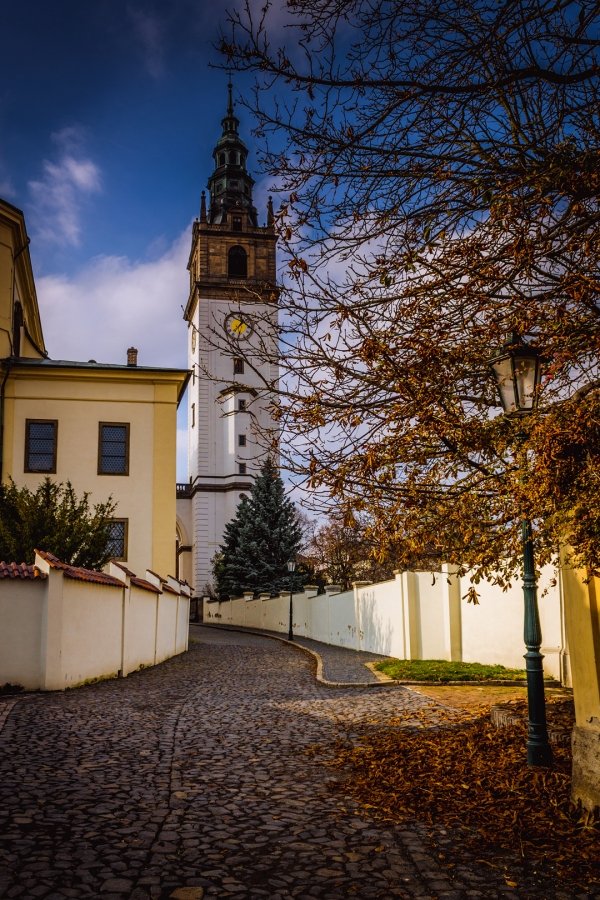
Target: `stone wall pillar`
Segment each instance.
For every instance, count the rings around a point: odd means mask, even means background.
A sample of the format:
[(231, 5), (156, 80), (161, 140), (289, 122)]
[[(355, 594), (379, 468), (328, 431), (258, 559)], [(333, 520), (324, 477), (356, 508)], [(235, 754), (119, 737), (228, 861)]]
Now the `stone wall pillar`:
[(47, 575), (45, 596), (42, 609), (40, 670), (40, 686), (42, 690), (63, 690), (65, 686), (65, 680), (62, 662), (62, 642), (63, 620), (63, 572), (52, 568), (47, 560), (36, 554), (35, 565)]

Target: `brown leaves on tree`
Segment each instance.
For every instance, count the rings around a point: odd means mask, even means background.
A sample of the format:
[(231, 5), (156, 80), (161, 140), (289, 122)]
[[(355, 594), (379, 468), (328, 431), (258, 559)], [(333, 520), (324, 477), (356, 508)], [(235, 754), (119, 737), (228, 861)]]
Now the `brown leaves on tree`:
[[(408, 567), (436, 557), (504, 583), (520, 571), (520, 519), (533, 519), (538, 565), (554, 560), (560, 544), (573, 543), (577, 565), (594, 567), (600, 558), (600, 529), (597, 516), (597, 426), (600, 403), (600, 252), (599, 161), (600, 52), (595, 5), (551, 4), (520, 0), (499, 6), (492, 0), (449, 0), (443, 4), (295, 0), (285, 35), (303, 50), (292, 58), (270, 41), (267, 20), (234, 14), (233, 66), (255, 73), (259, 87), (251, 104), (264, 139), (264, 163), (281, 188), (283, 227), (293, 232), (281, 296), (284, 326), (276, 332), (280, 367), (268, 388), (279, 394), (282, 459), (327, 503), (369, 514), (371, 532), (366, 537), (380, 555)], [(514, 331), (543, 351), (549, 365), (539, 393), (540, 413), (517, 423), (502, 416), (488, 361)], [(283, 102), (274, 87), (291, 93)]]

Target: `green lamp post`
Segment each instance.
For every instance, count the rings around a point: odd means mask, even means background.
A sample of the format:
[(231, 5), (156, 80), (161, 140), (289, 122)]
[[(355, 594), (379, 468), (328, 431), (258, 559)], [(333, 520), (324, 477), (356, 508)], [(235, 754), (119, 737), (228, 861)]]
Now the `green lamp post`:
[[(552, 762), (552, 754), (547, 731), (543, 671), (543, 656), (540, 651), (542, 638), (537, 597), (532, 526), (529, 519), (523, 519), (521, 527), (523, 552), (524, 634), (528, 705), (527, 763), (531, 766), (549, 766)], [(543, 361), (539, 350), (526, 344), (519, 336), (514, 335), (497, 356), (490, 361), (505, 414), (523, 416), (530, 414), (537, 406)]]
[(289, 609), (289, 620), (288, 641), (294, 641), (293, 628), (293, 576), (295, 569), (297, 563), (293, 559), (287, 562), (287, 568), (290, 575), (290, 586)]

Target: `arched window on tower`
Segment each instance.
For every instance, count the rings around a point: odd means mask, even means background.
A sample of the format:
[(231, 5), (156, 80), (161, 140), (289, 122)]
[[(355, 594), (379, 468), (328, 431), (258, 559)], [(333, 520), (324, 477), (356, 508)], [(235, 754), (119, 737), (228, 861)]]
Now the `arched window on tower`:
[(247, 278), (247, 254), (243, 247), (239, 245), (235, 245), (228, 250), (228, 277)]
[(222, 166), (226, 164), (226, 157), (225, 153), (220, 153), (219, 156), (219, 165)]

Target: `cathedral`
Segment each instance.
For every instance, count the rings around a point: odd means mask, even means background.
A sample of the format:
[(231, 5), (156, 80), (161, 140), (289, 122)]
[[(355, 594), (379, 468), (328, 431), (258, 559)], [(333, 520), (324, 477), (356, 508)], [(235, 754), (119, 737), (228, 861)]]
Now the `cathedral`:
[(192, 373), (188, 388), (188, 483), (177, 485), (178, 574), (192, 585), (195, 598), (203, 595), (212, 579), (212, 560), (222, 541), (225, 525), (234, 517), (239, 500), (248, 492), (266, 454), (276, 452), (277, 430), (269, 409), (269, 386), (277, 376), (277, 329), (276, 238), (271, 200), (267, 204), (265, 224), (261, 225), (253, 200), (253, 179), (247, 169), (248, 150), (239, 134), (239, 120), (235, 115), (230, 82), (226, 114), (222, 120), (222, 132), (213, 150), (213, 168), (208, 183), (208, 200), (202, 191), (199, 217), (193, 223), (189, 261), (190, 291), (183, 317), (187, 324), (188, 366)]

